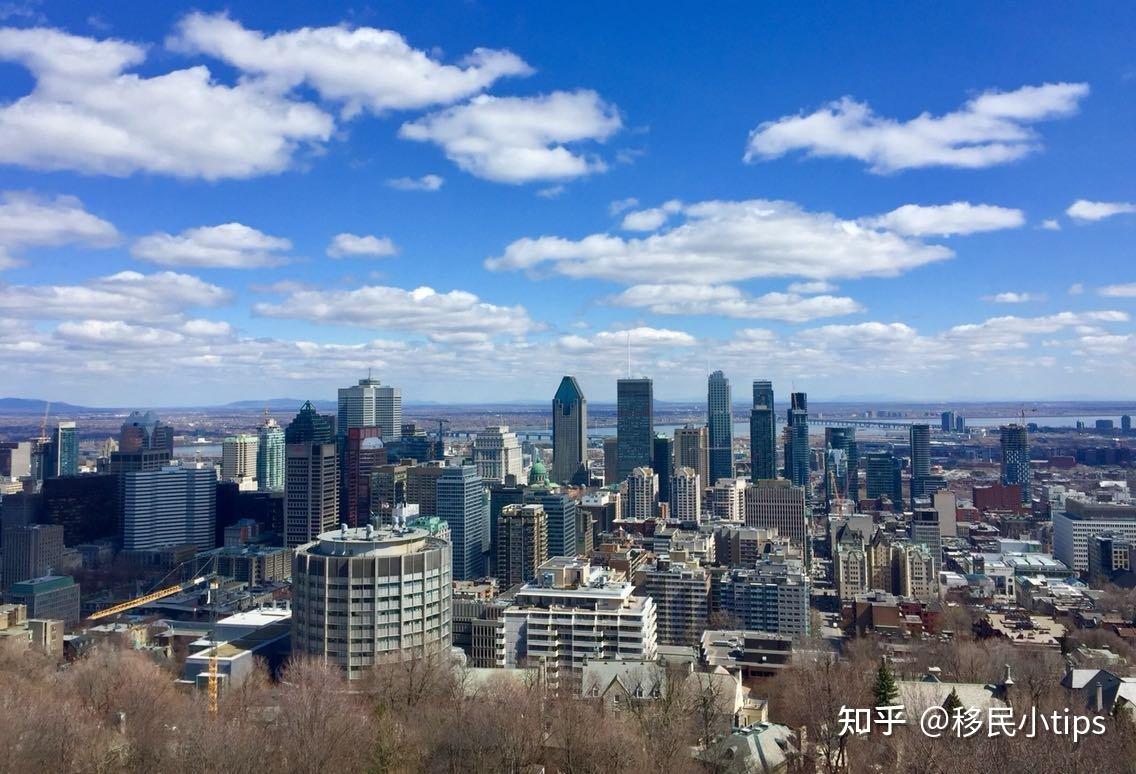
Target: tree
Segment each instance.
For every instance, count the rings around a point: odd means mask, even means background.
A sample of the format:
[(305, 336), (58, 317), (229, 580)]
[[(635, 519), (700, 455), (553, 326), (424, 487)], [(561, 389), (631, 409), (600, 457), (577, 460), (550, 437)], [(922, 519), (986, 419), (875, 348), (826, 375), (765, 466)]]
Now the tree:
[(892, 705), (898, 696), (898, 688), (894, 675), (884, 656), (876, 673), (876, 678), (872, 690), (875, 707), (879, 707)]

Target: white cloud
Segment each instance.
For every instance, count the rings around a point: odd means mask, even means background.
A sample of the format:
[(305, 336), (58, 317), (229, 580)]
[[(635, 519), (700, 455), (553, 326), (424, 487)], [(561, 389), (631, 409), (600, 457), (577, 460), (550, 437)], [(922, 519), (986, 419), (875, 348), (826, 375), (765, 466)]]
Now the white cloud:
[(132, 346), (144, 348), (174, 346), (184, 341), (184, 336), (174, 331), (158, 328), (127, 323), (119, 320), (83, 320), (81, 321), (66, 321), (59, 324), (56, 329), (57, 336), (79, 346), (102, 347), (123, 347)]
[(574, 92), (556, 92), (534, 97), (497, 97), (481, 95), (464, 104), (446, 109), (402, 125), (398, 135), (406, 139), (435, 143), (443, 149), (447, 157), (468, 173), (492, 181), (515, 184), (544, 180), (568, 180), (607, 168), (602, 160), (570, 150), (568, 145), (588, 141), (604, 141), (622, 127), (616, 107), (605, 102), (593, 91), (579, 90)]
[(1081, 199), (1076, 201), (1066, 209), (1066, 214), (1073, 219), (1085, 222), (1094, 222), (1120, 214), (1136, 213), (1136, 203), (1122, 202), (1097, 202)]
[(1069, 295), (1081, 295), (1084, 291), (1084, 287), (1083, 283), (1078, 282), (1070, 285), (1067, 291)]
[(614, 216), (639, 205), (639, 200), (634, 197), (629, 197), (624, 199), (612, 201), (609, 205), (608, 211), (610, 215)]
[(1126, 283), (1122, 284), (1115, 284), (1104, 286), (1098, 290), (1098, 294), (1107, 297), (1114, 297), (1129, 298), (1136, 297), (1136, 283)]
[(414, 109), (455, 102), (479, 93), (504, 76), (528, 76), (533, 70), (519, 57), (508, 51), (477, 48), (457, 65), (443, 64), (423, 51), (414, 48), (397, 32), (367, 27), (308, 27), (267, 35), (250, 29), (222, 14), (191, 13), (182, 20), (170, 45), (176, 49), (204, 53), (217, 57), (247, 73), (258, 74), (282, 90), (308, 84), (326, 100), (342, 102), (347, 115), (366, 109), (375, 112)]
[(1055, 219), (1044, 219), (1040, 225), (1040, 228), (1044, 230), (1055, 231), (1061, 230), (1061, 224)]
[(254, 306), (255, 314), (267, 317), (304, 320), (312, 322), (421, 333), (436, 341), (453, 340), (457, 337), (487, 341), (497, 336), (519, 336), (538, 328), (522, 306), (504, 307), (483, 302), (474, 294), (459, 290), (442, 293), (428, 287), (420, 287), (410, 291), (395, 287), (379, 286), (366, 286), (351, 290), (297, 290), (278, 304), (259, 303)]
[(0, 285), (0, 316), (29, 319), (61, 320), (76, 319), (146, 321), (168, 319), (192, 308), (217, 306), (229, 300), (230, 292), (193, 276), (166, 271), (147, 275), (132, 271), (124, 271), (116, 274), (92, 279), (80, 285)]
[(832, 283), (824, 281), (812, 281), (808, 282), (796, 282), (788, 284), (788, 293), (809, 294), (829, 293), (837, 290), (837, 286)]
[(666, 223), (670, 216), (682, 211), (682, 202), (675, 200), (671, 200), (659, 207), (629, 212), (625, 215), (620, 226), (622, 230), (648, 232), (657, 230)]
[(752, 297), (735, 287), (727, 285), (634, 285), (608, 301), (611, 305), (645, 309), (656, 314), (685, 315), (713, 315), (733, 318), (768, 319), (790, 322), (803, 322), (820, 318), (845, 315), (863, 311), (863, 307), (851, 298), (826, 295), (805, 297), (795, 293), (770, 292), (758, 297)]
[(361, 256), (380, 257), (393, 255), (398, 252), (398, 248), (389, 237), (379, 237), (371, 235), (356, 235), (348, 233), (340, 233), (335, 236), (326, 251), (328, 256), (335, 258), (351, 256)]
[(547, 187), (536, 191), (536, 195), (542, 198), (551, 199), (555, 199), (565, 192), (566, 188), (563, 184), (559, 184)]
[(32, 93), (0, 107), (0, 162), (39, 169), (125, 176), (140, 171), (206, 179), (243, 178), (281, 171), (291, 166), (299, 149), (328, 140), (334, 125), (331, 117), (312, 105), (288, 99), (254, 80), (243, 80), (232, 88), (215, 82), (207, 68), (201, 66), (145, 77), (125, 71), (144, 62), (145, 52), (141, 46), (115, 40), (98, 40), (44, 28), (22, 29), (0, 29), (0, 59), (24, 64), (36, 78)]
[(981, 297), (986, 301), (997, 303), (1024, 303), (1045, 300), (1046, 296), (1043, 294), (1025, 292), (1007, 291), (999, 293)]
[(428, 174), (417, 178), (405, 177), (388, 179), (386, 182), (388, 186), (397, 190), (412, 191), (437, 191), (444, 185), (444, 178), (434, 174)]
[(492, 270), (536, 270), (548, 264), (556, 273), (575, 278), (598, 278), (629, 285), (642, 277), (665, 283), (715, 284), (764, 277), (793, 276), (822, 280), (844, 277), (889, 276), (953, 256), (951, 249), (838, 218), (832, 214), (807, 212), (792, 202), (751, 200), (747, 201), (709, 201), (682, 206), (682, 222), (666, 230), (640, 238), (626, 238), (596, 233), (579, 240), (550, 236), (518, 239), (506, 247), (503, 255), (486, 260), (486, 267)]
[(904, 205), (885, 214), (863, 219), (865, 225), (887, 229), (906, 236), (950, 236), (1021, 227), (1026, 222), (1022, 210), (959, 201), (950, 204), (929, 206), (912, 204)]
[(268, 235), (254, 228), (235, 222), (216, 226), (191, 228), (176, 235), (159, 232), (137, 239), (130, 252), (139, 259), (167, 266), (229, 268), (254, 268), (279, 265), (287, 259), (282, 253), (293, 246), (289, 240)]
[[(677, 347), (683, 348), (693, 346), (696, 342), (694, 337), (682, 331), (644, 326), (638, 326), (623, 330), (603, 331), (587, 336), (572, 334), (560, 337), (556, 345), (568, 354), (577, 354), (605, 358), (610, 356), (612, 352), (625, 352), (629, 342), (632, 349), (633, 359), (644, 350)], [(621, 361), (620, 365), (625, 365), (625, 361)]]
[(849, 157), (868, 163), (872, 172), (883, 173), (930, 166), (981, 168), (1014, 161), (1040, 149), (1040, 140), (1029, 124), (1073, 115), (1090, 90), (1085, 83), (1048, 83), (1038, 86), (1025, 86), (1010, 92), (988, 91), (966, 102), (959, 110), (936, 117), (925, 112), (905, 122), (876, 115), (867, 104), (845, 97), (809, 115), (786, 116), (760, 125), (750, 134), (745, 161), (772, 159), (800, 149), (812, 157)]
[(110, 223), (86, 211), (78, 198), (66, 196), (47, 198), (24, 192), (5, 192), (0, 195), (0, 269), (19, 265), (18, 253), (26, 248), (79, 244), (95, 247), (108, 247), (118, 243), (119, 237), (116, 228)]

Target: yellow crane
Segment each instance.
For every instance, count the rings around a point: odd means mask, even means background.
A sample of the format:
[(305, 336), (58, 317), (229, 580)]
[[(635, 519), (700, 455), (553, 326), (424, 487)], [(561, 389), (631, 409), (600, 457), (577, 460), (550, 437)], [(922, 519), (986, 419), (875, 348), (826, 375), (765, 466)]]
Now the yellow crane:
[(159, 589), (142, 596), (120, 603), (96, 612), (87, 617), (86, 621), (93, 621), (109, 617), (166, 597), (188, 590), (206, 581), (209, 576), (201, 576), (188, 581)]

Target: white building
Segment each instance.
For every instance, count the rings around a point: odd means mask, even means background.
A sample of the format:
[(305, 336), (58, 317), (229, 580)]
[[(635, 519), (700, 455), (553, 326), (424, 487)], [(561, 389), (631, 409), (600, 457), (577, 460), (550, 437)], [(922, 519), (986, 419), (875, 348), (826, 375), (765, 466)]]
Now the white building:
[(1066, 500), (1064, 512), (1056, 512), (1052, 515), (1054, 556), (1066, 565), (1079, 572), (1089, 572), (1089, 541), (1093, 536), (1111, 531), (1130, 539), (1136, 539), (1136, 506), (1094, 502), (1074, 498), (1071, 494)]
[(745, 493), (749, 485), (747, 479), (739, 477), (719, 479), (713, 487), (712, 491), (713, 505), (713, 515), (716, 520), (725, 521), (741, 522), (745, 515)]
[(746, 526), (752, 527), (776, 529), (779, 534), (788, 538), (795, 545), (804, 549), (809, 543), (808, 516), (804, 487), (792, 485), (787, 479), (761, 480), (745, 490), (744, 513)]
[(401, 439), (402, 410), (401, 391), (398, 387), (382, 386), (379, 380), (368, 377), (359, 381), (358, 385), (338, 389), (337, 433), (344, 437), (348, 428), (376, 426), (380, 427), (382, 439), (386, 442)]
[(671, 483), (670, 504), (670, 514), (673, 521), (701, 523), (701, 481), (696, 471), (689, 467), (680, 467), (675, 470)]
[(478, 433), (473, 443), (473, 459), (479, 476), (487, 483), (495, 482), (504, 483), (506, 476), (512, 475), (521, 484), (524, 469), (521, 446), (515, 434), (509, 431), (508, 426), (491, 426)]
[(939, 589), (937, 565), (930, 551), (924, 545), (899, 545), (894, 548), (899, 552), (900, 584), (900, 592), (902, 596), (915, 598), (926, 603), (938, 597)]
[(255, 483), (257, 472), (257, 456), (259, 444), (259, 436), (247, 434), (240, 434), (224, 438), (222, 445), (221, 479), (252, 487)]
[(216, 490), (216, 475), (212, 466), (170, 465), (154, 471), (138, 471), (123, 474), (123, 547), (127, 550), (149, 550), (171, 545), (192, 544), (200, 550), (215, 548)]
[(623, 501), (624, 517), (630, 519), (642, 520), (654, 517), (658, 498), (658, 477), (650, 467), (636, 467), (626, 480), (626, 496)]

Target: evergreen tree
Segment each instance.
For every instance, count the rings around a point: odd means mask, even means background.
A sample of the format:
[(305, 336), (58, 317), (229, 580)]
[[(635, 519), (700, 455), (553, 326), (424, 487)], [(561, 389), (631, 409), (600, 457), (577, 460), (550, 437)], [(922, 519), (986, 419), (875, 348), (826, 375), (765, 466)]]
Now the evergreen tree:
[(962, 703), (957, 693), (956, 689), (952, 688), (942, 705), (952, 718), (957, 710), (962, 708)]
[(874, 706), (879, 707), (893, 705), (898, 695), (898, 688), (894, 675), (884, 657), (877, 672), (875, 682), (873, 686)]

